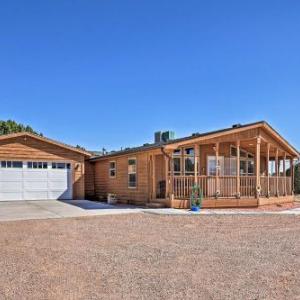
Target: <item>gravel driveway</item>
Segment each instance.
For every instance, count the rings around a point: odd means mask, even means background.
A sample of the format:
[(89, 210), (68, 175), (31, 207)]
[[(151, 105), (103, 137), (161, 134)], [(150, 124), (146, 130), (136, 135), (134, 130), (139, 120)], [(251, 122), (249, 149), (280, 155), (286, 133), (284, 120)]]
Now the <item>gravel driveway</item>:
[(300, 216), (197, 216), (193, 217), (181, 216), (159, 216), (147, 214), (127, 215), (6, 222), (0, 222), (0, 299), (184, 299), (300, 299)]

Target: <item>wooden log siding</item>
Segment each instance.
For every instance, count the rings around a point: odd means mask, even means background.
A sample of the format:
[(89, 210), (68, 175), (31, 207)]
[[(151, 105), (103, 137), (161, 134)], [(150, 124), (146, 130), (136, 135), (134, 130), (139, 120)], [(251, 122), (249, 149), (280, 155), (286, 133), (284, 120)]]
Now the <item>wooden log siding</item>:
[[(149, 164), (150, 157), (148, 153), (144, 152), (118, 157), (94, 162), (95, 168), (95, 196), (99, 199), (107, 199), (107, 193), (115, 193), (118, 201), (122, 203), (130, 203), (140, 205), (146, 204), (150, 199), (150, 195), (152, 183), (151, 176), (149, 179), (150, 169), (150, 162)], [(137, 188), (128, 188), (128, 159), (134, 157), (137, 159)], [(112, 159), (116, 162), (116, 178), (109, 178), (109, 163)], [(163, 164), (164, 160), (162, 160)]]
[[(173, 200), (182, 199), (187, 202), (191, 193), (192, 186), (197, 183), (203, 191), (204, 198), (217, 203), (225, 198), (230, 198), (230, 203), (249, 204), (253, 205), (260, 203), (253, 197), (267, 197), (269, 189), (271, 195), (275, 196), (278, 188), (280, 194), (285, 192), (289, 194), (292, 187), (292, 181), (290, 177), (281, 183), (282, 178), (277, 180), (271, 176), (268, 182), (268, 161), (276, 157), (276, 149), (280, 150), (280, 156), (287, 152), (287, 159), (294, 158), (296, 153), (284, 140), (272, 133), (270, 128), (263, 126), (246, 129), (236, 129), (233, 133), (223, 134), (219, 132), (208, 137), (198, 137), (194, 139), (188, 139), (167, 144), (164, 148), (164, 152), (170, 155), (177, 149), (182, 149), (181, 161), (182, 160), (181, 174), (172, 174), (173, 163), (170, 164), (170, 173), (167, 169), (168, 164), (160, 148), (142, 151), (132, 154), (118, 154), (110, 159), (117, 160), (117, 175), (115, 179), (109, 179), (107, 164), (110, 158), (99, 158), (95, 163), (95, 194), (106, 197), (108, 192), (116, 193), (119, 199), (148, 202), (156, 199), (157, 184), (167, 177), (170, 205)], [(237, 146), (256, 156), (254, 174), (247, 176), (243, 174), (234, 173), (230, 167), (229, 172), (219, 173), (215, 176), (207, 176), (207, 156), (230, 158), (230, 145)], [(127, 156), (137, 156), (137, 189), (128, 190), (127, 183)], [(184, 173), (184, 159), (183, 152), (184, 148), (195, 148), (195, 171), (188, 175)], [(215, 199), (217, 189), (220, 193), (220, 199)], [(240, 170), (238, 161), (236, 158), (236, 170)], [(261, 188), (261, 195), (255, 192)], [(242, 199), (239, 199), (239, 190)], [(285, 188), (282, 191), (281, 185)]]
[(18, 136), (20, 137), (10, 138), (6, 140), (0, 140), (0, 160), (22, 160), (45, 161), (68, 161), (71, 163), (73, 172), (72, 176), (73, 186), (73, 199), (85, 199), (85, 169), (84, 165), (85, 161), (85, 156), (79, 153), (57, 145), (51, 144), (29, 136)]

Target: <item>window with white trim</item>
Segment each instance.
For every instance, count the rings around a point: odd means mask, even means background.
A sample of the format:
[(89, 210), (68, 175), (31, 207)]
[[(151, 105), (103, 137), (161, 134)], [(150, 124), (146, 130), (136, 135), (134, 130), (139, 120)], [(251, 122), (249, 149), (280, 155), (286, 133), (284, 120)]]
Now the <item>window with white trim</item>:
[[(246, 150), (240, 149), (240, 175), (243, 176), (249, 176), (254, 175), (254, 154), (247, 152)], [(237, 156), (237, 149), (235, 146), (231, 146), (231, 150), (230, 151), (231, 155), (231, 159), (236, 158)], [(236, 175), (236, 169), (235, 172), (229, 175)], [(236, 159), (235, 162), (236, 164)]]
[(194, 148), (185, 148), (184, 151), (184, 175), (188, 176), (189, 175), (194, 175), (195, 167), (195, 156), (194, 158), (195, 153), (194, 152)]
[(69, 163), (56, 162), (52, 162), (52, 169), (71, 169), (71, 164)]
[(136, 158), (129, 158), (128, 161), (128, 187), (131, 188), (136, 188), (137, 186), (137, 178), (136, 167), (137, 163)]
[(181, 150), (179, 149), (175, 150), (174, 149), (173, 156), (173, 167), (174, 175), (180, 175), (181, 173)]
[(36, 162), (30, 161), (28, 162), (27, 163), (27, 168), (30, 169), (47, 169), (48, 167), (48, 163), (46, 162)]
[(116, 161), (110, 161), (109, 164), (109, 177), (111, 178), (115, 178), (116, 176)]
[(23, 162), (21, 161), (1, 161), (1, 168), (23, 168)]
[(210, 176), (216, 176), (217, 172), (217, 169), (219, 169), (219, 174), (220, 176), (224, 176), (224, 156), (218, 156), (218, 162), (217, 164), (216, 157), (217, 156), (209, 156), (211, 155), (207, 156), (207, 175)]

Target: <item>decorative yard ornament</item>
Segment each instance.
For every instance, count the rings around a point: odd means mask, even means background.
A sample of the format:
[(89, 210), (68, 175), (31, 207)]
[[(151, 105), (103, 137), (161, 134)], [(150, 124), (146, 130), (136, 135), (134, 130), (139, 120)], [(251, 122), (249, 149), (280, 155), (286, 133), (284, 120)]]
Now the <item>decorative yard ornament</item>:
[(194, 211), (199, 211), (202, 205), (203, 195), (203, 193), (199, 185), (195, 184), (194, 184), (192, 188), (190, 199), (191, 210)]
[(260, 197), (261, 193), (261, 186), (257, 186), (256, 189), (256, 193), (257, 197)]

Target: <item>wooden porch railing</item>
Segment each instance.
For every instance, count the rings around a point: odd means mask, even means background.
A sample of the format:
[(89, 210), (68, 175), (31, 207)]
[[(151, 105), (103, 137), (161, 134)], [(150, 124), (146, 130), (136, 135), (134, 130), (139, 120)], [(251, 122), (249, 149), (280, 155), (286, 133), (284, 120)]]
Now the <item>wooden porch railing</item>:
[[(195, 179), (194, 176), (174, 176), (172, 188), (173, 192), (175, 198), (180, 199), (186, 199), (190, 197), (192, 188), (195, 183)], [(218, 178), (219, 184), (219, 197), (229, 198), (237, 196), (237, 176), (221, 176)], [(205, 198), (211, 198), (216, 196), (217, 188), (217, 180), (215, 176), (197, 176), (197, 184), (201, 189)], [(255, 176), (240, 176), (240, 193), (241, 197), (254, 197), (256, 189), (256, 180)]]
[[(192, 188), (195, 183), (195, 176), (173, 176), (172, 189), (175, 198), (180, 199), (187, 199), (190, 197)], [(292, 195), (292, 177), (278, 177), (278, 192), (277, 189), (277, 177), (269, 176), (269, 196), (273, 197), (278, 196)], [(236, 197), (237, 195), (237, 176), (219, 176), (218, 180), (219, 184), (219, 197), (227, 198)], [(197, 176), (196, 180), (203, 193), (204, 198), (211, 198), (216, 196), (217, 188), (217, 180), (215, 176)], [(240, 176), (240, 197), (247, 197), (251, 198), (256, 196), (256, 176)], [(261, 197), (268, 197), (268, 178), (262, 175), (260, 179), (261, 183)]]
[(237, 193), (237, 177), (235, 176), (222, 176), (220, 177), (219, 178), (219, 192), (220, 192), (219, 196), (222, 197), (228, 197), (228, 198), (232, 197), (236, 197)]
[(256, 195), (256, 176), (241, 176), (240, 179), (240, 191), (241, 197), (255, 197)]
[[(286, 177), (278, 177), (278, 191), (277, 188), (277, 177), (275, 176), (270, 176), (269, 179), (269, 196), (273, 197), (278, 196), (292, 195), (292, 179), (290, 176)], [(268, 177), (262, 175), (261, 180), (261, 196), (268, 196)]]

